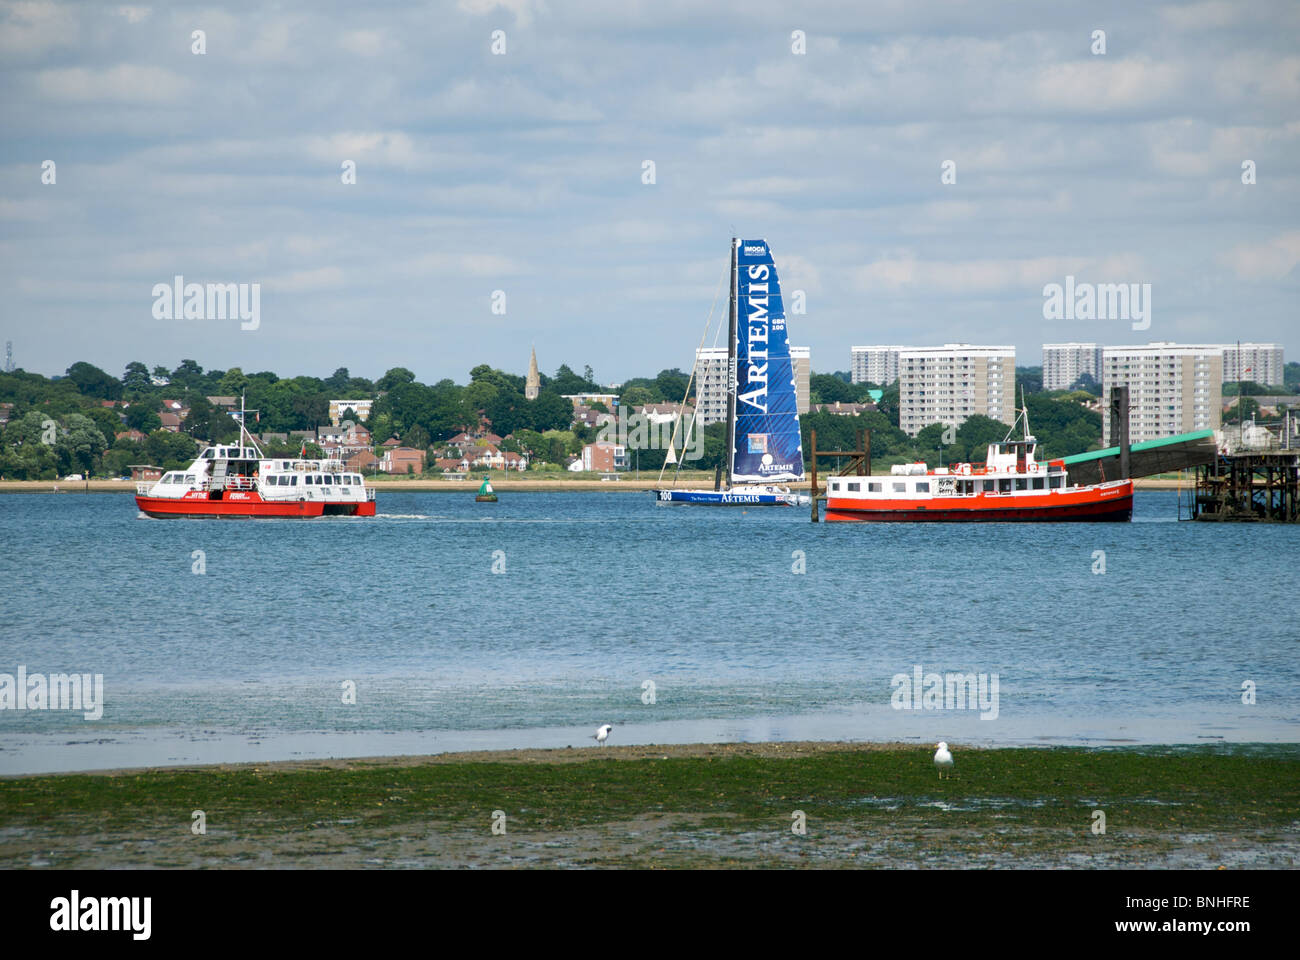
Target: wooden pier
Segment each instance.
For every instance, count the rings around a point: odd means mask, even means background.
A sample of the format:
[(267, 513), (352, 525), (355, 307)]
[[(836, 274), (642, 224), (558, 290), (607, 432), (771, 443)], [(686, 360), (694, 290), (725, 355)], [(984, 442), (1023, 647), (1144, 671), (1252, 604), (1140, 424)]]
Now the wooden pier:
[(1219, 456), (1213, 463), (1197, 467), (1195, 486), (1188, 509), (1188, 519), (1210, 521), (1300, 523), (1300, 451), (1292, 450), (1244, 452)]
[(870, 429), (861, 429), (856, 431), (858, 449), (849, 451), (818, 451), (816, 443), (816, 429), (810, 431), (811, 463), (810, 477), (811, 487), (811, 521), (815, 523), (820, 521), (820, 502), (826, 499), (826, 491), (818, 487), (818, 458), (848, 458), (848, 462), (834, 476), (846, 476), (850, 475), (869, 476), (871, 472)]

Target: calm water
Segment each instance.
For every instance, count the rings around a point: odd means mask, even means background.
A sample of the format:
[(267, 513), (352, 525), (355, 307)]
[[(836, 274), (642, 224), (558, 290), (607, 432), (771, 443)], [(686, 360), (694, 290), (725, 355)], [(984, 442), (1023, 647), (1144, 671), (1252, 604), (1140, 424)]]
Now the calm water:
[[(70, 711), (0, 711), (0, 772), (579, 744), (604, 720), (616, 723), (613, 743), (778, 739), (939, 740), (969, 743), (1300, 741), (1300, 618), (1295, 571), (1300, 528), (1178, 523), (1173, 492), (1140, 493), (1132, 525), (810, 525), (806, 510), (659, 507), (646, 492), (504, 494), (497, 505), (476, 505), (468, 493), (380, 493), (378, 518), (301, 521), (150, 520), (139, 517), (128, 495), (0, 495), (0, 673), (81, 672), (104, 675), (104, 714), (97, 722)], [(922, 670), (998, 675), (997, 718), (968, 709), (893, 710), (891, 677)], [(1246, 680), (1257, 684), (1257, 704), (1241, 703)], [(356, 684), (356, 704), (342, 703), (345, 680)], [(204, 551), (206, 573), (192, 573), (195, 550)], [(1094, 574), (1094, 551), (1105, 552), (1105, 574)], [(794, 574), (801, 550), (807, 574)]]

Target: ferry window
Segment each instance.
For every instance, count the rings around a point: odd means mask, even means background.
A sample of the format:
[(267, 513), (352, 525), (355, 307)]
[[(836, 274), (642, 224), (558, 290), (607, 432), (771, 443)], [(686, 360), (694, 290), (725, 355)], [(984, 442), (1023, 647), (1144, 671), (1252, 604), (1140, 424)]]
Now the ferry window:
[(906, 491), (906, 484), (902, 482), (893, 482), (893, 491), (901, 493)]
[(290, 485), (292, 486), (297, 485), (297, 478), (296, 474), (290, 478)]
[(836, 491), (840, 489), (838, 481), (832, 481), (830, 487), (831, 485), (831, 490)]
[(882, 483), (876, 482), (872, 482), (867, 485), (868, 492), (878, 493), (882, 492)]
[(1016, 479), (1016, 490), (1028, 490), (1028, 483), (1027, 478), (1020, 477)]
[(929, 482), (917, 482), (916, 487), (916, 492), (930, 492), (930, 486)]
[(322, 478), (327, 485), (332, 484), (333, 480), (332, 476), (327, 475)]
[(206, 448), (203, 453), (203, 458), (210, 459), (214, 459), (214, 452), (212, 448)]
[(1000, 493), (1011, 492), (1011, 482), (1010, 478), (1002, 478), (998, 480), (998, 489)]
[(993, 492), (994, 488), (994, 480), (982, 480), (983, 486), (983, 492)]
[(847, 485), (847, 490), (850, 492), (860, 492), (860, 482), (848, 482)]
[(193, 484), (195, 480), (195, 475), (185, 475), (184, 482), (188, 484)]
[(1033, 478), (1032, 488), (1036, 490), (1040, 490), (1044, 489), (1044, 479), (1042, 476)]
[(1057, 475), (1053, 475), (1049, 478), (1050, 482), (1050, 487), (1053, 489), (1058, 489), (1062, 487), (1062, 483), (1063, 477), (1058, 474)]

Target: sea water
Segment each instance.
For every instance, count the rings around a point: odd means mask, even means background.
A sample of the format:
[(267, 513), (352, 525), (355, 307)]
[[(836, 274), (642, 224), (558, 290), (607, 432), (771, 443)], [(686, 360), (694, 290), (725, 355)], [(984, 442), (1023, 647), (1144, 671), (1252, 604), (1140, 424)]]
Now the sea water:
[[(614, 744), (803, 739), (1015, 744), (1290, 742), (1300, 740), (1300, 608), (1297, 593), (1298, 527), (1178, 522), (1175, 492), (1140, 492), (1130, 524), (809, 524), (807, 508), (660, 506), (647, 491), (520, 493), (504, 490), (497, 504), (478, 504), (467, 494), (381, 492), (376, 517), (305, 520), (152, 520), (139, 515), (129, 495), (0, 495), (0, 675), (77, 673), (103, 677), (102, 717), (70, 709), (0, 709), (0, 773), (589, 744), (597, 724), (612, 722)], [(997, 706), (903, 693), (919, 677), (968, 676), (996, 695)]]

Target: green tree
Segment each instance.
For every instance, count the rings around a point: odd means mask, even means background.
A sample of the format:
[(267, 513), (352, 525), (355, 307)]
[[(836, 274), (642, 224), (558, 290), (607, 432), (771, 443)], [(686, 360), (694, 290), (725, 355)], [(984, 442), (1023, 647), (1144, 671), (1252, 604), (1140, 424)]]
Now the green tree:
[(148, 401), (139, 400), (130, 404), (125, 411), (127, 428), (138, 430), (143, 433), (148, 433), (161, 428), (161, 421), (159, 416)]
[(398, 367), (389, 370), (380, 378), (376, 385), (379, 391), (390, 391), (399, 384), (407, 384), (415, 382), (415, 375), (409, 369)]
[(66, 370), (66, 376), (75, 384), (78, 391), (84, 396), (102, 399), (119, 399), (122, 395), (122, 383), (101, 369), (81, 360), (73, 364)]
[(127, 364), (122, 379), (124, 390), (136, 392), (149, 390), (151, 386), (147, 365), (137, 361), (133, 361)]
[(99, 458), (108, 447), (108, 442), (93, 420), (88, 417), (77, 414), (72, 414), (66, 418), (66, 426), (61, 430), (56, 446), (56, 454), (60, 458), (62, 466), (71, 472), (80, 472), (87, 476), (91, 475), (97, 466)]

